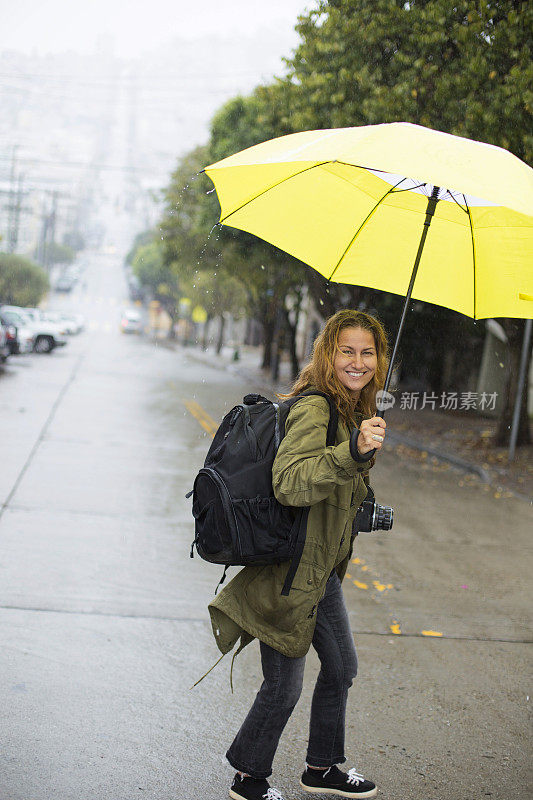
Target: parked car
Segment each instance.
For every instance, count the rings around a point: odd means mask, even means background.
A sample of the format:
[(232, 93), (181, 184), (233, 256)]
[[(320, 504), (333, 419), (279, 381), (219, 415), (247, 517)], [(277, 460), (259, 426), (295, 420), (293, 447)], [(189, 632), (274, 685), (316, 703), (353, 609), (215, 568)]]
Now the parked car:
[(41, 319), (48, 321), (63, 327), (66, 334), (70, 335), (79, 333), (84, 327), (84, 319), (82, 315), (74, 314), (70, 315), (59, 312), (48, 311), (44, 312), (41, 312)]
[(55, 327), (60, 335), (64, 337), (68, 334), (67, 325), (63, 320), (55, 320), (49, 319), (45, 313), (40, 308), (35, 308), (21, 307), (20, 310), (30, 318), (34, 324), (49, 323)]
[(120, 326), (123, 333), (140, 333), (142, 330), (142, 321), (141, 314), (135, 309), (125, 309), (122, 314)]
[(5, 326), (0, 321), (0, 363), (4, 364), (11, 353), (7, 337), (7, 326)]
[(23, 328), (29, 329), (34, 339), (33, 350), (39, 353), (47, 353), (58, 347), (66, 345), (67, 341), (65, 337), (58, 328), (52, 323), (41, 320), (34, 320), (27, 314), (23, 308), (5, 305), (0, 307), (0, 312), (7, 322), (13, 325), (18, 329)]
[(70, 292), (73, 288), (77, 279), (64, 275), (58, 278), (54, 286), (55, 291), (60, 292)]
[(23, 325), (17, 326), (8, 320), (0, 311), (0, 322), (4, 328), (6, 336), (6, 341), (10, 354), (14, 355), (31, 352), (34, 346), (34, 336), (33, 331)]

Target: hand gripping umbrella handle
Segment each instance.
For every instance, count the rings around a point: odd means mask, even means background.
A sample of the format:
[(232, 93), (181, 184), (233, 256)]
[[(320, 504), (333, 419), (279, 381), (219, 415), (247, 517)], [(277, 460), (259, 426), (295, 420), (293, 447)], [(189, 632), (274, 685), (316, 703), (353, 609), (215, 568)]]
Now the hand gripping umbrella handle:
[(368, 461), (372, 458), (376, 451), (376, 448), (362, 455), (358, 452), (357, 447), (357, 442), (360, 431), (358, 427), (354, 427), (350, 437), (349, 449), (353, 460), (359, 463), (362, 463)]

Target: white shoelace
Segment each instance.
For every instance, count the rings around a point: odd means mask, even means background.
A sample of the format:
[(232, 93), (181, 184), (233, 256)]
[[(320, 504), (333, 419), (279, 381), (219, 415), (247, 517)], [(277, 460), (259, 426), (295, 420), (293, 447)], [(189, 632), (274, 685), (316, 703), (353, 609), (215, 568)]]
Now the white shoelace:
[(355, 768), (351, 768), (347, 773), (348, 777), (348, 783), (359, 785), (359, 783), (364, 781), (363, 776), (357, 773)]
[(268, 788), (267, 793), (262, 796), (267, 800), (284, 800), (280, 792), (274, 788)]

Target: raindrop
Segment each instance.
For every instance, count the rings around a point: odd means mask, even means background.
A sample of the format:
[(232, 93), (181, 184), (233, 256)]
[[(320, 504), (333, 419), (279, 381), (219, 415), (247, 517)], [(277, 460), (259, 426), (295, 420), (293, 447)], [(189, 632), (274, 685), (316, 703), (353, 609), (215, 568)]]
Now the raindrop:
[(324, 303), (322, 299), (319, 299), (319, 303), (320, 305), (324, 305)]
[(208, 195), (214, 192), (215, 190), (215, 188), (212, 189), (206, 192), (206, 195)]

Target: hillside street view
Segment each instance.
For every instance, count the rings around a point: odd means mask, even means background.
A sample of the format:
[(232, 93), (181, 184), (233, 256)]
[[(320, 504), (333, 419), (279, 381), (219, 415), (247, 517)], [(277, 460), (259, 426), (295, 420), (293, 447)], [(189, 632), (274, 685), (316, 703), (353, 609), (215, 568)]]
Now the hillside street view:
[[(214, 3), (202, 0), (194, 7), (155, 0), (151, 7), (98, 2), (78, 19), (65, 0), (52, 0), (47, 18), (34, 2), (14, 11), (0, 42), (0, 391), (0, 720), (0, 800), (217, 800), (228, 797), (303, 800), (311, 708), (321, 662), (314, 647), (307, 652), (302, 691), (275, 750), (271, 777), (227, 761), (226, 755), (266, 679), (265, 650), (256, 637), (233, 659), (238, 643), (221, 659), (207, 605), (222, 596), (243, 566), (230, 566), (220, 587), (224, 566), (199, 557), (190, 492), (223, 417), (252, 393), (280, 403), (310, 359), (328, 318), (346, 308), (378, 318), (393, 349), (420, 235), (405, 245), (413, 217), (428, 235), (391, 374), (385, 436), (368, 476), (377, 503), (395, 510), (392, 529), (357, 533), (341, 587), (359, 666), (347, 697), (344, 770), (357, 769), (384, 800), (529, 800), (533, 791), (531, 748), (533, 458), (532, 269), (524, 254), (531, 245), (531, 195), (499, 202), (453, 185), (447, 197), (415, 174), (405, 187), (390, 165), (369, 164), (364, 184), (336, 155), (323, 157), (310, 139), (297, 166), (309, 183), (282, 194), (297, 146), (278, 160), (274, 143), (263, 163), (238, 154), (265, 141), (312, 130), (339, 140), (339, 130), (399, 122), (502, 148), (531, 181), (531, 8), (527, 3), (361, 0)], [(366, 248), (379, 210), (373, 194), (384, 182), (403, 191), (389, 202), (403, 214), (401, 226), (391, 212), (380, 234), (385, 250), (348, 275), (355, 246)], [(346, 460), (366, 453), (348, 448), (338, 429), (335, 446), (322, 445), (319, 458), (332, 458), (339, 485), (355, 480)], [(341, 227), (344, 212), (354, 225), (328, 273), (320, 260)], [(472, 281), (478, 315), (450, 287), (476, 260)], [(461, 226), (463, 206), (467, 246), (439, 262), (437, 253)], [(305, 551), (301, 568), (322, 593), (332, 582)], [(368, 370), (373, 348), (355, 354), (345, 348), (355, 382)], [(493, 250), (509, 281), (483, 288)], [(361, 797), (361, 775), (346, 785), (313, 796)], [(202, 170), (236, 154), (239, 178)], [(355, 203), (327, 201), (319, 223), (311, 215), (331, 187)], [(303, 440), (293, 462), (310, 465), (318, 454)], [(323, 508), (348, 514), (331, 485)], [(301, 579), (287, 595), (296, 607), (310, 590)], [(361, 212), (355, 200), (372, 196), (372, 210)], [(435, 220), (423, 219), (433, 191)], [(482, 236), (496, 218), (491, 247)], [(395, 287), (405, 250), (408, 266)], [(245, 218), (244, 206), (262, 203)]]

